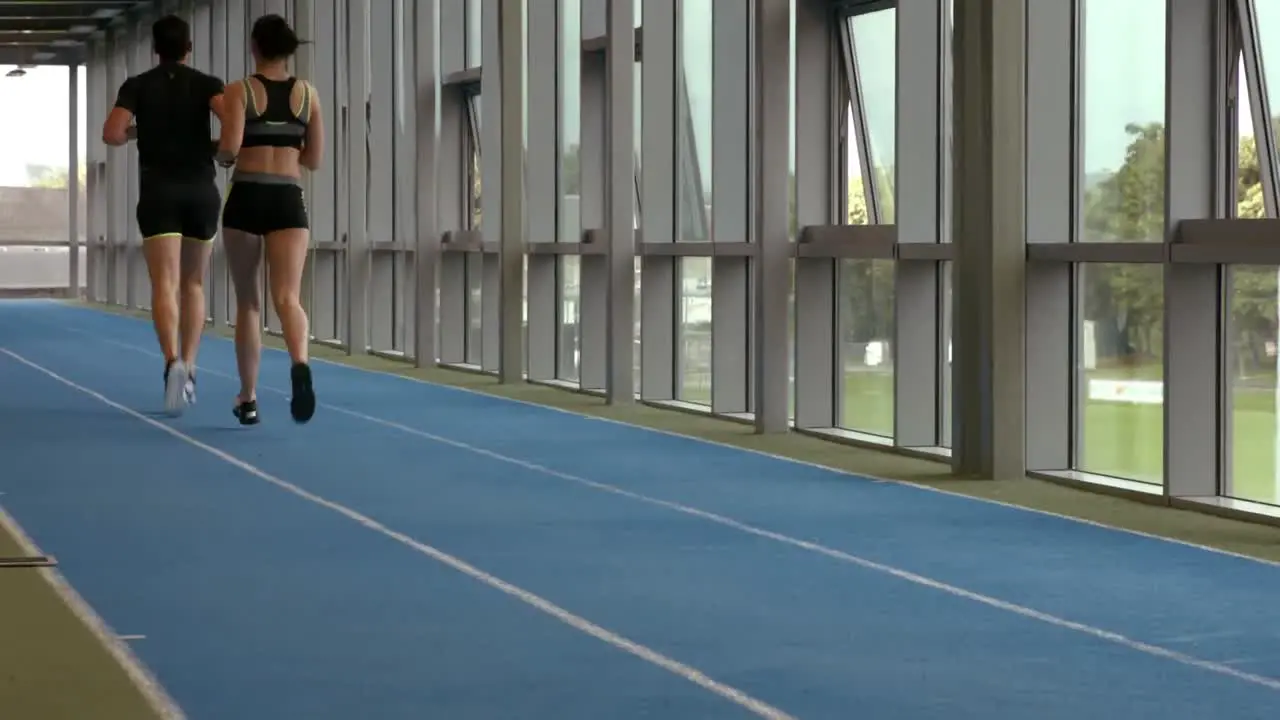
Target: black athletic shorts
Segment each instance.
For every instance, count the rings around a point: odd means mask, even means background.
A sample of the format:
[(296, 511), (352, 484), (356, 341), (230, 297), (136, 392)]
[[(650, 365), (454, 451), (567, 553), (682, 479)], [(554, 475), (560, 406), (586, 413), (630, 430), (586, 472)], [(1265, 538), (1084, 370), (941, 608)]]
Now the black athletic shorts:
[(167, 181), (155, 179), (141, 183), (138, 202), (136, 208), (136, 216), (141, 236), (145, 239), (162, 236), (180, 236), (210, 242), (217, 233), (221, 198), (216, 184), (211, 181)]
[(232, 181), (223, 211), (222, 222), (225, 228), (262, 236), (279, 231), (294, 229), (308, 229), (309, 225), (303, 189), (296, 184)]

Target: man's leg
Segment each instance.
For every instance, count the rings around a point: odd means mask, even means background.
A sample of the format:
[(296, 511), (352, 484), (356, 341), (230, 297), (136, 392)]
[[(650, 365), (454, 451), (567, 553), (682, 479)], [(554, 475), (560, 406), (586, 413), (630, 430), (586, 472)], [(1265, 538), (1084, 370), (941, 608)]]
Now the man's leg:
[(178, 324), (179, 306), (178, 293), (182, 239), (179, 233), (165, 233), (146, 237), (143, 242), (144, 258), (147, 266), (151, 289), (151, 312), (157, 338), (167, 366), (180, 357)]
[(180, 314), (179, 325), (180, 353), (189, 374), (186, 391), (188, 403), (194, 401), (194, 379), (198, 349), (207, 317), (205, 289), (203, 285), (212, 248), (212, 241), (198, 238), (183, 237), (180, 254)]

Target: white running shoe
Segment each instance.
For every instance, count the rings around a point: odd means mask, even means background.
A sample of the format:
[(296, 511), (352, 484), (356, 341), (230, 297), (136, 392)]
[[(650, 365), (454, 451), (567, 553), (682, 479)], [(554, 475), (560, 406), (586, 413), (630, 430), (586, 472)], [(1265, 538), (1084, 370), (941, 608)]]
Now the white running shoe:
[(165, 408), (168, 413), (174, 416), (181, 415), (187, 403), (186, 387), (189, 382), (189, 372), (183, 360), (175, 360), (170, 367), (166, 378), (165, 389)]
[(196, 401), (196, 387), (193, 374), (188, 373), (188, 378), (183, 388), (183, 394), (186, 405), (193, 405)]

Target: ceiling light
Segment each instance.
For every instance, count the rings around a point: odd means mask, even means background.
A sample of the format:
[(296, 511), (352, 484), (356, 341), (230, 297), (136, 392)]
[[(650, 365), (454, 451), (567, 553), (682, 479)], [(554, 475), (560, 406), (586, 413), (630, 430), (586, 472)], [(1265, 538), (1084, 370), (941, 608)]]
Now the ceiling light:
[(82, 45), (82, 41), (75, 39), (68, 39), (64, 38), (55, 40), (50, 43), (50, 47), (78, 47)]
[(57, 57), (56, 53), (44, 51), (33, 53), (32, 59), (36, 61), (52, 60)]
[(85, 25), (74, 25), (68, 28), (68, 32), (76, 34), (89, 33), (93, 32), (98, 29), (96, 25)]
[(108, 19), (114, 17), (122, 11), (116, 8), (100, 8), (92, 13), (90, 17), (98, 19)]

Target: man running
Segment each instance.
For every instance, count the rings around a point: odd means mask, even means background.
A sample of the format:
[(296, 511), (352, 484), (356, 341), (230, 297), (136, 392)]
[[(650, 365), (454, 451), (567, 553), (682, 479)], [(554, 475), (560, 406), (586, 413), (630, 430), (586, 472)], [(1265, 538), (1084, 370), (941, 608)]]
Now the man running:
[(190, 27), (183, 19), (170, 14), (152, 25), (153, 47), (160, 63), (150, 70), (126, 79), (103, 126), (104, 143), (119, 147), (131, 140), (138, 141), (139, 195), (136, 212), (150, 282), (153, 323), (165, 361), (165, 408), (175, 416), (195, 400), (195, 361), (206, 317), (203, 281), (221, 210), (221, 198), (215, 182), (214, 151), (210, 111), (222, 119), (223, 81), (186, 65), (191, 49)]

